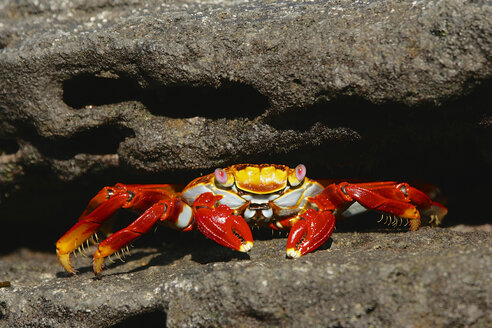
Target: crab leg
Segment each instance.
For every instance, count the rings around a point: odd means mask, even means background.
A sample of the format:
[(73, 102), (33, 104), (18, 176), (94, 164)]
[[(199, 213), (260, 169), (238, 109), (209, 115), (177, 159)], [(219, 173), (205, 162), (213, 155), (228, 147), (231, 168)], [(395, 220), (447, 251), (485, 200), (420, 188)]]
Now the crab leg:
[(434, 216), (439, 220), (446, 215), (447, 211), (445, 207), (438, 203), (433, 201), (423, 192), (405, 183), (387, 182), (380, 182), (351, 184), (344, 182), (339, 184), (332, 184), (325, 188), (322, 193), (311, 199), (312, 202), (318, 205), (325, 204), (332, 204), (334, 210), (338, 213), (342, 213), (355, 203), (361, 206), (363, 210), (373, 210), (400, 217), (409, 219), (410, 226), (411, 230), (415, 231), (419, 228), (421, 215)]
[(79, 221), (66, 233), (59, 239), (56, 245), (58, 258), (67, 272), (74, 274), (75, 272), (70, 261), (70, 254), (98, 231), (101, 230), (102, 225), (108, 221), (119, 208), (130, 208), (139, 211), (144, 211), (160, 200), (165, 199), (169, 199), (173, 196), (172, 189), (166, 185), (152, 185), (148, 186), (116, 184), (114, 187), (104, 187), (89, 203), (86, 209), (79, 218)]
[[(397, 196), (393, 198), (384, 197), (380, 192), (359, 186), (355, 185), (347, 185), (343, 188), (351, 197), (364, 207), (371, 210), (375, 210), (383, 213), (405, 218), (409, 219), (411, 231), (417, 230), (420, 225), (420, 214), (415, 205), (411, 204), (409, 199), (400, 191), (400, 195), (397, 192), (396, 188), (391, 188), (390, 191), (395, 192)], [(394, 198), (401, 198), (398, 196), (403, 196), (400, 200)]]
[(163, 201), (155, 204), (147, 210), (133, 222), (128, 226), (116, 232), (100, 243), (94, 255), (93, 264), (93, 270), (96, 276), (100, 276), (104, 261), (105, 258), (127, 245), (151, 229), (167, 210), (168, 205)]
[(413, 232), (418, 229), (420, 225), (421, 214), (432, 217), (436, 216), (436, 220), (440, 220), (447, 214), (447, 209), (439, 203), (433, 201), (423, 192), (405, 183), (395, 183), (384, 185), (381, 183), (375, 183), (371, 184), (347, 184), (342, 187), (347, 194), (367, 209), (379, 211), (383, 213), (409, 219), (410, 228)]
[(128, 194), (122, 194), (116, 195), (107, 201), (101, 204), (98, 208), (94, 210), (88, 215), (77, 223), (59, 239), (56, 245), (56, 251), (59, 260), (67, 272), (74, 274), (75, 272), (71, 264), (70, 257), (70, 253), (71, 253), (78, 248), (88, 239), (98, 231), (103, 222), (109, 218), (119, 209), (124, 205), (128, 198)]
[(106, 257), (116, 252), (147, 232), (158, 222), (166, 222), (172, 227), (185, 231), (192, 229), (193, 225), (193, 214), (192, 209), (179, 198), (174, 198), (170, 200), (162, 200), (152, 206), (148, 209), (133, 222), (129, 225), (113, 234), (100, 243), (94, 255), (93, 264), (93, 270), (95, 275), (99, 277)]
[(447, 209), (439, 203), (433, 201), (423, 192), (405, 183), (383, 182), (352, 184), (343, 181), (342, 183), (329, 185), (318, 195), (309, 199), (310, 203), (314, 205), (316, 209), (309, 209), (299, 215), (299, 220), (292, 226), (287, 245), (287, 256), (293, 258), (297, 257), (316, 249), (328, 239), (333, 231), (335, 218), (333, 212), (343, 214), (352, 205), (356, 203), (365, 210), (372, 210), (409, 219), (410, 227), (414, 232), (420, 225), (421, 213), (439, 221), (446, 215)]

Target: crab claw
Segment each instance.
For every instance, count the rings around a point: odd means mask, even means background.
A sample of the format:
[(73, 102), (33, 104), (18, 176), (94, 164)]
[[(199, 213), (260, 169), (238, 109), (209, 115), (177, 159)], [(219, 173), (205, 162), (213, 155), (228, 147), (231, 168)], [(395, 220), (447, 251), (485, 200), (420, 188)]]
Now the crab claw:
[(201, 207), (197, 209), (195, 216), (195, 220), (199, 230), (207, 237), (224, 246), (243, 252), (247, 252), (253, 247), (253, 240), (251, 231), (247, 223), (242, 217), (233, 215), (233, 210), (227, 206), (222, 204), (214, 208)]
[(313, 209), (308, 209), (293, 226), (290, 231), (287, 243), (287, 257), (292, 258), (297, 258), (318, 248), (328, 240), (332, 233), (335, 225), (335, 218), (332, 212), (330, 211), (319, 212)]

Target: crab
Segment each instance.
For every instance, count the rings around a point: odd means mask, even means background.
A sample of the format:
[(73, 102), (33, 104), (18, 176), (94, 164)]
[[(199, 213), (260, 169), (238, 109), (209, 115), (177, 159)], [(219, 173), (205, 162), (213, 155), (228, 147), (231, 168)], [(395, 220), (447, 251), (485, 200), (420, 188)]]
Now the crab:
[(277, 230), (290, 230), (287, 241), (286, 254), (287, 258), (297, 258), (318, 248), (330, 238), (334, 229), (336, 219), (347, 217), (369, 210), (376, 211), (406, 221), (413, 232), (421, 225), (421, 215), (440, 223), (448, 210), (441, 204), (432, 200), (423, 192), (407, 183), (387, 182), (353, 183), (343, 182), (330, 184), (325, 187), (319, 182), (306, 177), (306, 168), (302, 163), (293, 169), (285, 165), (267, 164), (240, 164), (218, 169), (213, 173), (194, 179), (179, 193), (169, 184), (127, 185), (121, 183), (103, 188), (89, 203), (76, 224), (59, 239), (56, 245), (57, 258), (68, 273), (76, 274), (70, 260), (70, 255), (100, 231), (104, 231), (113, 214), (120, 209), (132, 209), (141, 215), (128, 226), (112, 234), (97, 245), (93, 260), (93, 270), (96, 276), (100, 277), (105, 258), (126, 247), (137, 238), (148, 232), (157, 223), (183, 231), (198, 230), (207, 237), (222, 245), (241, 252), (247, 252), (253, 247), (253, 239), (250, 227), (264, 227)]

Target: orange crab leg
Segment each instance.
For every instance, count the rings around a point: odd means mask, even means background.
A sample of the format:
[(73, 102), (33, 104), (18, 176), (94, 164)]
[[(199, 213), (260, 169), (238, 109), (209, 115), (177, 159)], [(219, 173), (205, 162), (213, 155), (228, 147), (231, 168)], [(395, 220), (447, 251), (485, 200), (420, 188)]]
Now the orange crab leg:
[(130, 243), (150, 230), (157, 222), (166, 223), (172, 227), (185, 231), (187, 231), (193, 228), (193, 214), (191, 208), (187, 205), (179, 198), (174, 198), (170, 200), (162, 200), (153, 205), (128, 226), (116, 232), (100, 243), (94, 255), (93, 268), (94, 273), (99, 277), (103, 266), (104, 259)]
[(99, 276), (103, 266), (104, 259), (144, 234), (155, 225), (158, 220), (162, 218), (163, 215), (167, 210), (169, 202), (162, 201), (152, 206), (127, 227), (116, 232), (100, 243), (94, 255), (93, 266), (93, 270), (97, 277)]
[(318, 195), (309, 199), (310, 203), (316, 206), (317, 210), (309, 209), (299, 215), (299, 220), (292, 225), (287, 244), (287, 256), (293, 258), (297, 257), (314, 250), (324, 243), (333, 232), (335, 217), (333, 213), (342, 213), (356, 201), (367, 210), (374, 210), (409, 219), (411, 230), (417, 230), (420, 225), (421, 213), (428, 216), (434, 216), (437, 221), (446, 215), (447, 209), (439, 203), (433, 201), (423, 192), (405, 183), (383, 182), (350, 184), (346, 182), (329, 185)]
[(70, 253), (78, 248), (88, 239), (97, 232), (104, 221), (109, 218), (119, 209), (124, 205), (128, 198), (128, 194), (123, 193), (114, 196), (109, 200), (103, 203), (77, 223), (59, 239), (56, 245), (56, 251), (60, 262), (67, 272), (74, 274), (75, 272), (71, 264), (70, 257)]
[(423, 192), (405, 183), (387, 182), (380, 182), (351, 184), (344, 182), (337, 185), (333, 184), (329, 186), (320, 194), (310, 200), (317, 205), (326, 205), (331, 203), (338, 213), (343, 211), (356, 201), (367, 210), (375, 210), (384, 213), (409, 219), (410, 226), (411, 230), (417, 230), (420, 225), (421, 212), (428, 216), (435, 216), (440, 219), (446, 215), (447, 211), (441, 204), (434, 202)]
[(420, 225), (420, 214), (415, 205), (412, 204), (403, 200), (387, 198), (379, 194), (378, 192), (355, 185), (345, 185), (345, 192), (367, 209), (375, 210), (392, 215), (410, 219), (410, 226), (413, 231), (417, 230)]
[(139, 211), (144, 211), (160, 200), (164, 199), (168, 199), (173, 196), (172, 191), (168, 185), (152, 185), (148, 186), (115, 184), (116, 186), (103, 188), (89, 203), (86, 209), (79, 218), (79, 221), (66, 233), (59, 239), (56, 245), (57, 251), (57, 255), (63, 267), (71, 274), (75, 273), (70, 261), (70, 254), (79, 247), (94, 234), (101, 229), (101, 226), (111, 218), (115, 212), (121, 208), (130, 208)]
[(379, 186), (376, 184), (356, 184), (352, 185), (348, 184), (344, 186), (345, 192), (367, 209), (376, 210), (385, 213), (409, 219), (410, 227), (412, 231), (418, 230), (420, 224), (421, 214), (417, 208), (428, 209), (432, 206), (433, 202), (426, 194), (411, 186), (405, 183), (398, 184), (394, 183), (386, 186)]

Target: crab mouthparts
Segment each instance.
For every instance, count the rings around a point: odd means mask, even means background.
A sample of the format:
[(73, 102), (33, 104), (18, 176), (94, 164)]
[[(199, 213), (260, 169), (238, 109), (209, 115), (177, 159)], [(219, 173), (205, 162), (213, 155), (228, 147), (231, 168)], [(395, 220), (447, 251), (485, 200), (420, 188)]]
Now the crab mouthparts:
[(252, 203), (247, 207), (251, 210), (266, 210), (270, 209), (270, 205), (265, 203)]
[(273, 211), (269, 204), (257, 203), (251, 203), (248, 207), (244, 212), (244, 218), (247, 220), (267, 220), (271, 219), (273, 215)]

